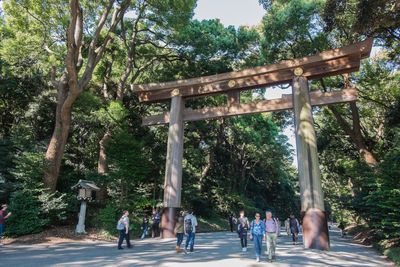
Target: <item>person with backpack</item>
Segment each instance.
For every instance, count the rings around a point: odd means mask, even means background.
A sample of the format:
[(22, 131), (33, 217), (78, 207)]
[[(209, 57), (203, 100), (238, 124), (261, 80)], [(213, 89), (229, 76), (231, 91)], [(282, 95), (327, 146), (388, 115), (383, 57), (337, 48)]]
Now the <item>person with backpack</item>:
[(4, 237), (5, 227), (5, 223), (6, 219), (8, 219), (12, 214), (11, 212), (7, 212), (8, 206), (7, 204), (3, 204), (1, 207), (0, 214), (0, 238), (2, 238)]
[(187, 253), (187, 249), (189, 245), (190, 247), (190, 252), (193, 252), (194, 248), (195, 234), (196, 230), (196, 226), (198, 225), (196, 217), (194, 215), (192, 210), (189, 210), (187, 215), (184, 218), (184, 233), (187, 237), (186, 240), (185, 249), (185, 253)]
[(290, 216), (289, 224), (290, 230), (292, 236), (293, 245), (297, 245), (298, 235), (300, 231), (300, 226), (299, 222), (292, 213)]
[(117, 231), (118, 229), (120, 233), (119, 236), (118, 245), (118, 249), (121, 250), (123, 249), (122, 244), (125, 238), (127, 245), (127, 247), (130, 248), (132, 247), (130, 242), (129, 227), (129, 211), (124, 211), (122, 216), (119, 220), (117, 224)]
[(253, 240), (255, 248), (256, 260), (258, 262), (260, 261), (260, 257), (262, 248), (262, 241), (266, 240), (265, 228), (265, 224), (264, 223), (260, 218), (260, 213), (256, 213), (255, 216), (255, 220), (252, 221), (250, 225), (250, 239)]
[(178, 216), (177, 221), (174, 230), (175, 235), (176, 233), (177, 242), (176, 247), (176, 251), (178, 254), (181, 250), (181, 248), (180, 248), (183, 241), (184, 235), (184, 219), (182, 211)]
[(264, 221), (265, 225), (266, 237), (267, 253), (269, 261), (272, 262), (273, 259), (275, 259), (276, 242), (280, 231), (280, 227), (278, 222), (276, 218), (272, 218), (272, 214), (270, 211), (266, 211), (266, 218)]
[(148, 216), (146, 213), (143, 218), (142, 225), (141, 224), (142, 233), (140, 238), (141, 238), (142, 241), (146, 236), (148, 234), (149, 222)]
[(247, 232), (249, 228), (249, 221), (247, 217), (245, 217), (245, 213), (242, 209), (242, 211), (240, 211), (240, 216), (238, 220), (238, 233), (241, 243), (242, 251), (245, 252), (247, 251)]
[(152, 216), (152, 224), (151, 228), (152, 232), (152, 238), (157, 237), (160, 235), (160, 226), (159, 228), (161, 218), (159, 213), (158, 213), (156, 209), (153, 209)]

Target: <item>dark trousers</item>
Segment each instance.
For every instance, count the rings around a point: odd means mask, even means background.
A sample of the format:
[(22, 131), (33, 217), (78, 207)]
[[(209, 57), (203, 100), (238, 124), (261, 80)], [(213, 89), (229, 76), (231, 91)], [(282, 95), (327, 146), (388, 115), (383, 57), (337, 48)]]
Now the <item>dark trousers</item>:
[(242, 248), (247, 247), (247, 231), (242, 231), (240, 234), (240, 239)]
[(298, 230), (297, 229), (292, 227), (291, 230), (292, 238), (293, 242), (297, 242), (298, 232)]
[(152, 237), (158, 237), (160, 234), (159, 223), (153, 223), (151, 228), (152, 230)]
[(187, 250), (188, 246), (190, 246), (190, 251), (192, 252), (194, 248), (195, 234), (196, 233), (191, 232), (193, 233), (190, 233), (187, 235), (185, 247)]
[(183, 241), (184, 235), (184, 233), (178, 233), (176, 234), (177, 240), (177, 246), (178, 246), (180, 247)]
[(125, 238), (127, 245), (127, 247), (129, 248), (131, 247), (130, 238), (129, 230), (127, 234), (125, 228), (124, 230), (120, 230), (120, 233), (118, 243), (118, 248), (122, 248), (122, 244)]

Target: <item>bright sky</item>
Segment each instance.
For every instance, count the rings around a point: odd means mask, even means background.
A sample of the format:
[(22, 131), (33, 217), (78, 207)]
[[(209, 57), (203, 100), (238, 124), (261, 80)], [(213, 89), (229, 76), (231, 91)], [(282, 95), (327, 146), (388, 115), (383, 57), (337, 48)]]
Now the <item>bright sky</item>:
[[(198, 0), (194, 18), (199, 20), (208, 19), (219, 19), (225, 26), (232, 25), (236, 27), (243, 25), (252, 26), (258, 25), (261, 21), (265, 13), (263, 7), (259, 5), (258, 0)], [(282, 94), (291, 94), (291, 87), (283, 90), (277, 87), (266, 89), (266, 99), (273, 99), (280, 98)], [(295, 150), (294, 126), (283, 129), (283, 134), (287, 136), (291, 145)], [(295, 159), (293, 163), (297, 167), (297, 162)]]
[(198, 0), (194, 18), (199, 20), (206, 19), (213, 19), (218, 18), (225, 26), (232, 25), (237, 27), (241, 25), (246, 25), (251, 26), (256, 25), (260, 23), (262, 18), (266, 11), (259, 5), (258, 0)]

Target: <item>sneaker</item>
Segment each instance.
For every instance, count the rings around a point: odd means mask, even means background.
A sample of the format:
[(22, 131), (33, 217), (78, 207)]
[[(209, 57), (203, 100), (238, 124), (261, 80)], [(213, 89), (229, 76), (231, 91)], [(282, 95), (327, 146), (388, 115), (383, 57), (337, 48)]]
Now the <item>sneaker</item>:
[(122, 247), (118, 247), (118, 250), (122, 250), (124, 248)]
[(246, 251), (244, 247), (242, 248), (242, 252), (245, 252)]
[(258, 256), (256, 259), (257, 262), (260, 262), (260, 258)]
[(245, 246), (244, 251), (247, 252), (247, 247), (246, 248)]

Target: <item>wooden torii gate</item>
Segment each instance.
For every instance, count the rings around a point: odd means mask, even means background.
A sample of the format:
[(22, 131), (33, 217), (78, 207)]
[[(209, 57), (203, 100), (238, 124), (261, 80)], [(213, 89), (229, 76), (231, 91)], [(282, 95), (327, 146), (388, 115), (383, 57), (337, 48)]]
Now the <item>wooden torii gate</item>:
[[(155, 83), (140, 85), (132, 85), (132, 90), (138, 93), (140, 102), (148, 102), (171, 101), (170, 112), (143, 118), (143, 125), (156, 125), (169, 123), (168, 141), (164, 191), (164, 207), (161, 225), (162, 237), (174, 237), (173, 231), (176, 215), (181, 206), (182, 165), (183, 149), (183, 122), (247, 114), (293, 109), (295, 117), (295, 129), (301, 200), (301, 211), (303, 216), (303, 240), (305, 248), (314, 248), (324, 250), (329, 250), (329, 239), (318, 159), (315, 130), (313, 125), (312, 106), (349, 102), (357, 101), (357, 91), (353, 88), (346, 88), (340, 91), (326, 92), (317, 91), (309, 92), (308, 80), (353, 72), (359, 69), (361, 59), (369, 57), (372, 46), (372, 39), (367, 39), (362, 42), (298, 59), (289, 60), (274, 64), (220, 74), (190, 79), (161, 83)], [(276, 99), (244, 104), (240, 103), (239, 91), (288, 83), (292, 83), (292, 94)], [(218, 94), (227, 94), (227, 105), (219, 107), (212, 107), (194, 110), (184, 107), (184, 99)]]

